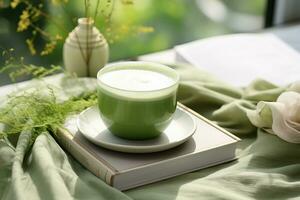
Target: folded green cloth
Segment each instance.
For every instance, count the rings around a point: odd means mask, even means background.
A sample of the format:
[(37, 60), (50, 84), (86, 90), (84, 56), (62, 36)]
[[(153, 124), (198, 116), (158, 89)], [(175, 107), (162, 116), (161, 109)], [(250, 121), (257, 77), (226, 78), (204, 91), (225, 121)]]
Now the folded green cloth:
[(258, 101), (274, 101), (286, 88), (281, 88), (262, 80), (256, 80), (249, 87), (240, 89), (232, 87), (216, 79), (205, 71), (182, 65), (173, 67), (181, 73), (181, 82), (178, 94), (178, 98), (181, 102), (242, 138), (238, 148), (238, 160), (229, 163), (183, 175), (167, 180), (130, 190), (123, 193), (112, 188), (89, 172), (61, 149), (52, 137), (47, 134), (42, 134), (38, 137), (29, 153), (24, 153), (28, 146), (30, 133), (26, 131), (21, 133), (16, 149), (8, 145), (3, 141), (0, 142), (0, 199), (110, 199), (183, 199), (294, 199), (300, 196), (300, 146), (288, 143), (275, 136), (264, 132), (252, 125), (247, 116), (247, 112), (254, 110)]
[(178, 97), (179, 101), (208, 118), (214, 121), (219, 125), (225, 128), (231, 132), (240, 136), (243, 135), (250, 135), (256, 131), (256, 127), (251, 124), (246, 114), (247, 110), (251, 110), (255, 109), (256, 105), (259, 101), (275, 101), (282, 92), (287, 89), (284, 87), (278, 87), (270, 83), (263, 80), (256, 80), (246, 88), (235, 88), (221, 81), (216, 79), (211, 75), (205, 71), (201, 71), (192, 67), (175, 66), (174, 68), (178, 70), (181, 75), (181, 82)]

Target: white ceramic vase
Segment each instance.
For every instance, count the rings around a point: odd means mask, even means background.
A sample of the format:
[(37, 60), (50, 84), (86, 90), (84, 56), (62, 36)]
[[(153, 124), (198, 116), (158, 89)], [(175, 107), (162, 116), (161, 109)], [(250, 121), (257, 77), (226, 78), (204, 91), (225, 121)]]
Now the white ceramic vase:
[(91, 77), (96, 77), (98, 71), (108, 62), (109, 54), (109, 50), (108, 45), (104, 37), (94, 25), (94, 21), (92, 19), (84, 18), (79, 18), (78, 21), (78, 26), (70, 33), (65, 42), (63, 48), (63, 55), (64, 65), (67, 71), (71, 73), (75, 73), (77, 76), (82, 77), (90, 76)]

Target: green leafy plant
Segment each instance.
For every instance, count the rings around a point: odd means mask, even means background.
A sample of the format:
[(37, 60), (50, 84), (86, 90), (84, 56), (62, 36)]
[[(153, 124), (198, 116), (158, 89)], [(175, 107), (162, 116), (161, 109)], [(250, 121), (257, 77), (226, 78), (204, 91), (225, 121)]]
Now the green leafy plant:
[(57, 128), (60, 128), (67, 116), (77, 113), (90, 106), (96, 104), (96, 95), (92, 92), (88, 93), (84, 93), (79, 96), (70, 98), (70, 99), (60, 103), (56, 101), (57, 98), (49, 86), (46, 91), (42, 91), (36, 90), (33, 92), (24, 92), (23, 94), (10, 96), (7, 100), (7, 103), (0, 110), (0, 123), (5, 126), (0, 132), (0, 139), (7, 138), (18, 135), (25, 130), (32, 130), (32, 143), (39, 134), (47, 132), (52, 134), (56, 134)]
[(64, 71), (63, 70), (61, 66), (51, 65), (49, 66), (51, 67), (38, 66), (31, 64), (26, 64), (24, 61), (24, 57), (16, 58), (14, 54), (14, 49), (9, 49), (11, 50), (6, 50), (2, 52), (2, 55), (5, 59), (4, 67), (0, 68), (0, 73), (3, 73), (8, 72), (10, 79), (14, 82), (20, 77), (30, 76), (30, 75), (35, 78), (42, 78), (46, 76), (60, 72)]
[[(29, 130), (31, 131), (31, 142), (32, 144), (38, 135), (47, 132), (51, 134), (56, 134), (58, 128), (61, 127), (65, 120), (69, 115), (77, 113), (90, 106), (94, 105), (97, 100), (95, 92), (86, 90), (80, 79), (71, 76), (67, 76), (64, 78), (73, 80), (72, 86), (80, 86), (82, 92), (76, 95), (62, 101), (56, 90), (63, 90), (41, 80), (39, 84), (32, 88), (10, 94), (1, 105), (0, 110), (0, 139), (5, 139), (6, 141), (19, 135), (22, 131)], [(13, 79), (21, 75), (30, 75), (38, 79), (39, 79), (47, 75), (53, 74), (57, 70), (62, 70), (58, 67), (55, 67), (48, 69), (42, 66), (26, 65), (23, 59), (16, 59), (11, 56), (9, 56), (4, 67), (1, 72), (3, 73), (6, 70), (10, 70), (10, 74)], [(4, 55), (8, 55), (7, 51)]]

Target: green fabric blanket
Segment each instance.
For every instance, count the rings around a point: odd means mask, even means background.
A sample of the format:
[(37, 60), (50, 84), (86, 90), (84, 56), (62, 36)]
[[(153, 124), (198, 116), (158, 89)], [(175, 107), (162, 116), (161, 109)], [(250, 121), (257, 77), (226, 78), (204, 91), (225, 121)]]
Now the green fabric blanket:
[(238, 160), (225, 164), (198, 171), (127, 191), (123, 193), (112, 188), (96, 177), (75, 161), (72, 157), (65, 153), (50, 135), (44, 133), (38, 137), (29, 153), (24, 153), (28, 146), (30, 133), (25, 131), (21, 134), (16, 148), (7, 145), (4, 141), (0, 141), (0, 199), (6, 200), (17, 199), (28, 199), (32, 200), (39, 199), (119, 199), (155, 199), (159, 200), (178, 199), (235, 199), (239, 200), (248, 199), (300, 199), (300, 145), (288, 143), (275, 136), (257, 129), (249, 121), (246, 114), (247, 110), (254, 110), (258, 101), (274, 101), (287, 88), (281, 88), (261, 80), (254, 81), (250, 86), (244, 89), (234, 88), (220, 81), (203, 71), (187, 66), (176, 66), (181, 75), (181, 82), (177, 99), (181, 102), (220, 125), (241, 138), (238, 148)]

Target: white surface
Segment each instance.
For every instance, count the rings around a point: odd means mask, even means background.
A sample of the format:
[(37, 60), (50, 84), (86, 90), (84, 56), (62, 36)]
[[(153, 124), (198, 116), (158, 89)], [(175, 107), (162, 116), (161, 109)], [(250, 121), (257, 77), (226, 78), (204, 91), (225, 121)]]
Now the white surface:
[(157, 90), (169, 87), (175, 84), (175, 81), (171, 78), (161, 73), (155, 72), (155, 71), (136, 69), (124, 69), (122, 70), (110, 71), (103, 74), (99, 77), (98, 78), (104, 83), (112, 87), (119, 89), (134, 91), (150, 91)]
[(149, 140), (145, 140), (139, 141), (122, 139), (113, 135), (106, 127), (101, 119), (97, 105), (84, 111), (78, 116), (77, 123), (78, 128), (82, 134), (84, 136), (93, 143), (105, 148), (117, 151), (132, 153), (143, 153), (156, 152), (166, 150), (172, 148), (181, 144), (190, 138), (194, 134), (196, 127), (194, 120), (190, 115), (190, 114), (178, 108), (177, 109), (174, 114), (173, 120), (164, 132), (157, 138)]
[(174, 50), (172, 49), (168, 49), (170, 50), (166, 50), (159, 52), (153, 53), (141, 56), (138, 57), (138, 60), (147, 61), (163, 63), (173, 63), (175, 61), (175, 57)]
[[(300, 52), (300, 36), (299, 38), (300, 30), (300, 24), (294, 24), (292, 25), (286, 26), (282, 26), (270, 28), (265, 30), (266, 33), (271, 33), (275, 35), (279, 38), (290, 47), (291, 47), (299, 52)], [(138, 57), (138, 60), (148, 61), (164, 63), (171, 63), (175, 62), (176, 58), (175, 57), (175, 53), (173, 49), (170, 49), (162, 51), (144, 55)]]
[(252, 81), (257, 78), (261, 78), (279, 85), (284, 85), (296, 81), (300, 79), (300, 54), (274, 35), (269, 33), (265, 33), (263, 34), (239, 34), (215, 37), (196, 41), (175, 47), (178, 60), (187, 62), (197, 67), (203, 68), (225, 81), (236, 86), (246, 86)]
[(285, 85), (300, 79), (300, 54), (291, 48), (274, 35), (272, 34), (237, 34), (235, 35), (221, 36), (197, 41), (178, 46), (175, 49), (176, 52), (180, 61), (185, 61), (197, 67), (200, 67), (214, 74), (219, 78), (235, 86), (245, 86), (255, 79), (260, 78), (264, 79), (279, 85)]

